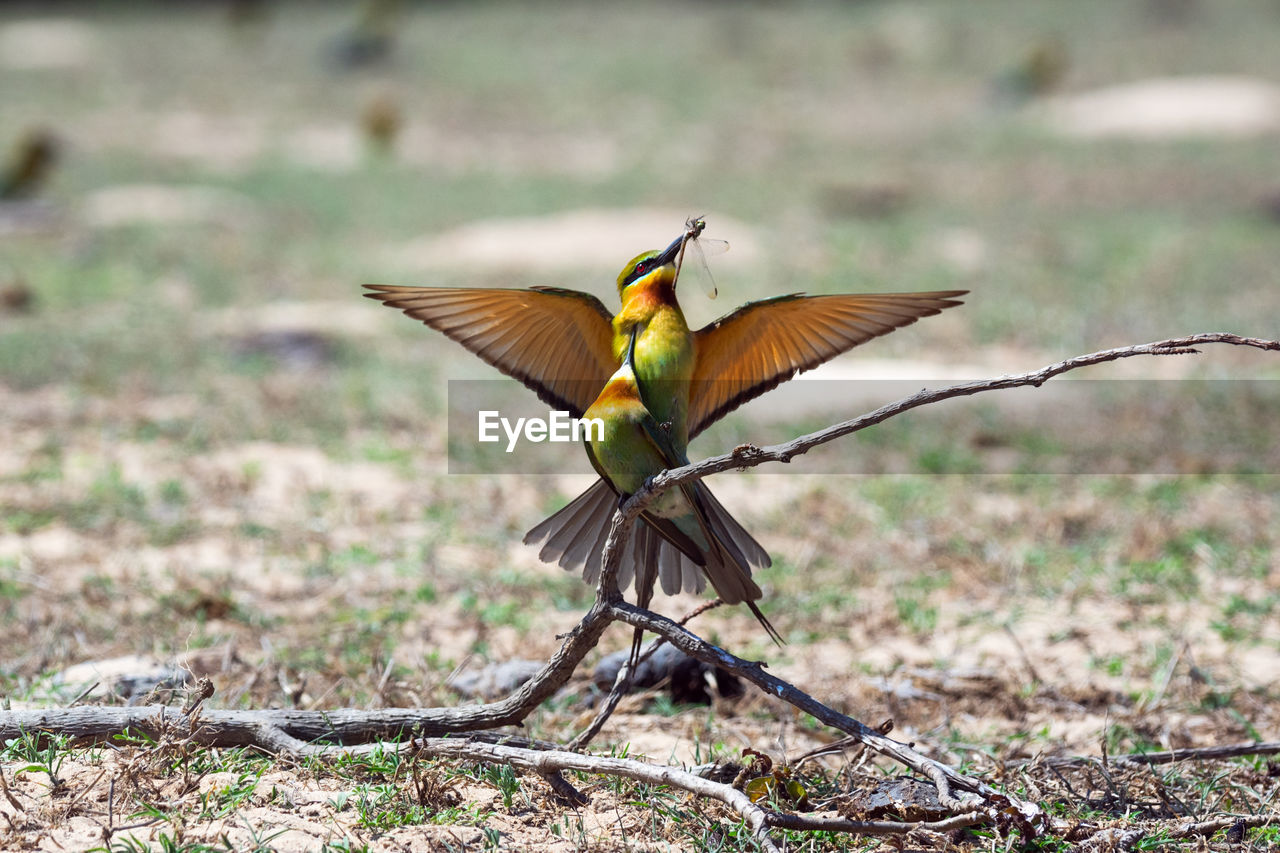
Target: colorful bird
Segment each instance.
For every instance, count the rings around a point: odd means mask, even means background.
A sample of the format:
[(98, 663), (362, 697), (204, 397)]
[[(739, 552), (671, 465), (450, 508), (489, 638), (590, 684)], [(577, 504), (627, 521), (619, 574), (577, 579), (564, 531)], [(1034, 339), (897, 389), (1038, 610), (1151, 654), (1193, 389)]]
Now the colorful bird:
[[(689, 463), (685, 454), (674, 446), (666, 425), (658, 422), (645, 404), (637, 371), (637, 344), (645, 329), (639, 323), (631, 328), (622, 362), (583, 417), (600, 420), (604, 426), (598, 438), (589, 438), (586, 448), (592, 466), (618, 497), (624, 500), (639, 491), (647, 479), (665, 470)], [(763, 594), (752, 578), (749, 561), (737, 543), (742, 528), (725, 524), (727, 516), (701, 481), (681, 485), (665, 492), (646, 508), (641, 516), (662, 541), (701, 568), (721, 599), (728, 604), (746, 603), (770, 636), (780, 644), (782, 639), (754, 602)], [(652, 582), (638, 592), (640, 607), (647, 607), (652, 590)], [(628, 548), (652, 548), (652, 542), (631, 538)], [(638, 629), (631, 658), (636, 661), (641, 637)], [(639, 565), (649, 562), (642, 550), (633, 552)], [(754, 550), (764, 553), (756, 541), (745, 536)]]
[[(712, 423), (749, 400), (859, 344), (956, 305), (963, 290), (916, 293), (821, 295), (791, 294), (749, 303), (696, 332), (689, 329), (676, 299), (677, 261), (690, 232), (686, 230), (664, 250), (640, 254), (624, 267), (617, 280), (622, 306), (615, 317), (596, 296), (572, 290), (540, 287), (528, 289), (429, 288), (367, 284), (368, 296), (401, 310), (456, 341), (504, 373), (521, 381), (545, 402), (578, 418), (591, 406), (622, 360), (635, 329), (634, 373), (644, 405), (667, 432), (673, 449), (683, 457), (689, 441)], [(540, 558), (583, 573), (585, 581), (594, 584), (600, 572), (602, 547), (618, 497), (603, 479), (526, 534), (525, 543), (541, 543)], [(618, 578), (622, 589), (634, 579), (638, 598), (646, 601), (657, 577), (666, 593), (702, 591), (705, 582), (700, 567), (646, 522), (633, 535)], [(704, 495), (706, 513), (752, 567), (769, 566), (768, 555), (708, 492)]]

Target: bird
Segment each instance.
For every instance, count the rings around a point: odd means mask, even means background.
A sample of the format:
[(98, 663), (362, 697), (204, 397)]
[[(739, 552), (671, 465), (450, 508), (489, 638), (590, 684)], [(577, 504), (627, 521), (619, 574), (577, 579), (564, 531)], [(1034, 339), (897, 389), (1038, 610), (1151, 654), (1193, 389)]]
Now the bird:
[[(602, 423), (598, 434), (587, 433), (586, 450), (591, 465), (622, 502), (640, 490), (649, 478), (665, 470), (688, 464), (687, 456), (674, 445), (666, 424), (658, 421), (646, 405), (637, 371), (637, 343), (645, 329), (638, 323), (629, 330), (627, 347), (620, 365), (582, 417)], [(742, 534), (728, 528), (723, 515), (709, 510), (715, 501), (704, 482), (684, 483), (663, 493), (640, 514), (660, 538), (700, 568), (725, 604), (745, 603), (772, 639), (781, 645), (781, 637), (755, 603), (763, 594), (751, 577), (750, 563), (737, 542)], [(638, 593), (638, 606), (647, 609), (653, 584)], [(637, 663), (642, 632), (637, 628), (630, 660)], [(747, 535), (754, 549), (764, 551)], [(649, 542), (640, 542), (635, 547), (651, 547)]]
[(401, 25), (399, 0), (365, 0), (359, 5), (358, 18), (350, 30), (334, 39), (327, 50), (330, 66), (340, 71), (353, 71), (383, 64), (389, 60), (394, 49), (396, 34)]
[(0, 200), (17, 200), (31, 198), (37, 194), (52, 172), (57, 160), (61, 146), (58, 137), (49, 130), (42, 128), (32, 128), (25, 133), (15, 147), (9, 163), (0, 176)]
[[(622, 308), (615, 315), (594, 295), (562, 288), (446, 288), (367, 284), (365, 295), (397, 309), (446, 335), (497, 369), (523, 383), (547, 404), (581, 418), (617, 369), (636, 332), (633, 368), (643, 401), (656, 422), (663, 424), (675, 452), (685, 454), (689, 441), (727, 413), (797, 375), (867, 341), (959, 304), (965, 290), (906, 293), (813, 295), (793, 293), (750, 302), (698, 330), (690, 330), (676, 298), (677, 264), (692, 229), (688, 228), (665, 249), (641, 253), (626, 263), (616, 279)], [(581, 572), (586, 583), (598, 581), (603, 544), (617, 503), (616, 491), (602, 478), (556, 513), (530, 529), (523, 542), (540, 546), (539, 559)], [(646, 600), (657, 579), (666, 593), (701, 592), (706, 586), (701, 568), (645, 520), (630, 539), (617, 580), (622, 590), (634, 581), (638, 599)], [(768, 567), (771, 558), (708, 491), (703, 496), (705, 514), (735, 545), (750, 567)]]
[(34, 309), (35, 297), (33, 290), (20, 275), (16, 275), (7, 282), (0, 285), (0, 313), (29, 313)]
[(1048, 95), (1060, 87), (1069, 70), (1070, 58), (1066, 45), (1058, 36), (1046, 36), (1033, 43), (1014, 65), (1001, 73), (993, 80), (993, 93), (998, 104), (1009, 107), (1019, 107), (1034, 99)]
[(403, 125), (403, 117), (402, 112), (395, 98), (390, 93), (382, 93), (369, 100), (362, 113), (360, 121), (369, 150), (373, 155), (381, 157), (390, 157)]

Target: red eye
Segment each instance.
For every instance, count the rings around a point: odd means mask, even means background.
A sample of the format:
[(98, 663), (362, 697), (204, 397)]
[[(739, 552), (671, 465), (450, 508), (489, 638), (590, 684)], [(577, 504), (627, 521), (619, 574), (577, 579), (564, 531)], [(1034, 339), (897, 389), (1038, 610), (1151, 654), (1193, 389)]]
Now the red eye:
[(648, 270), (649, 266), (649, 261), (644, 261), (637, 264), (634, 270), (636, 274), (643, 274)]

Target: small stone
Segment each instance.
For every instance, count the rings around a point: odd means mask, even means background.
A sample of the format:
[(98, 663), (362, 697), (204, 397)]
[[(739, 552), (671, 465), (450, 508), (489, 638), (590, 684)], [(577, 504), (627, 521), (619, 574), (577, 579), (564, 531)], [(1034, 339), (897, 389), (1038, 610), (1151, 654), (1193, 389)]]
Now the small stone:
[(532, 678), (545, 666), (545, 662), (526, 660), (513, 660), (489, 664), (481, 669), (461, 672), (449, 682), (449, 686), (461, 695), (470, 698), (492, 699), (512, 693)]

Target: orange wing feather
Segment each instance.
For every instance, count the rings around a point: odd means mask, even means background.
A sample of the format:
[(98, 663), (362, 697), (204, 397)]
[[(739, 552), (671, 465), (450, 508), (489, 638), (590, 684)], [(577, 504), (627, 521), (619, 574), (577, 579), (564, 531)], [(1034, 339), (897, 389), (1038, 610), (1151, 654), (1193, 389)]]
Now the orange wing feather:
[(387, 285), (365, 285), (368, 297), (382, 301), (448, 336), (493, 366), (529, 387), (547, 404), (569, 410), (574, 417), (581, 417), (618, 366), (612, 351), (612, 316), (601, 301), (587, 293), (557, 288), (510, 289), (404, 287)]
[(967, 290), (916, 293), (807, 296), (802, 292), (749, 303), (694, 333), (696, 360), (690, 396), (689, 431), (691, 438), (730, 411), (793, 377), (798, 372), (810, 369), (862, 343), (961, 303), (954, 298), (967, 294)]

